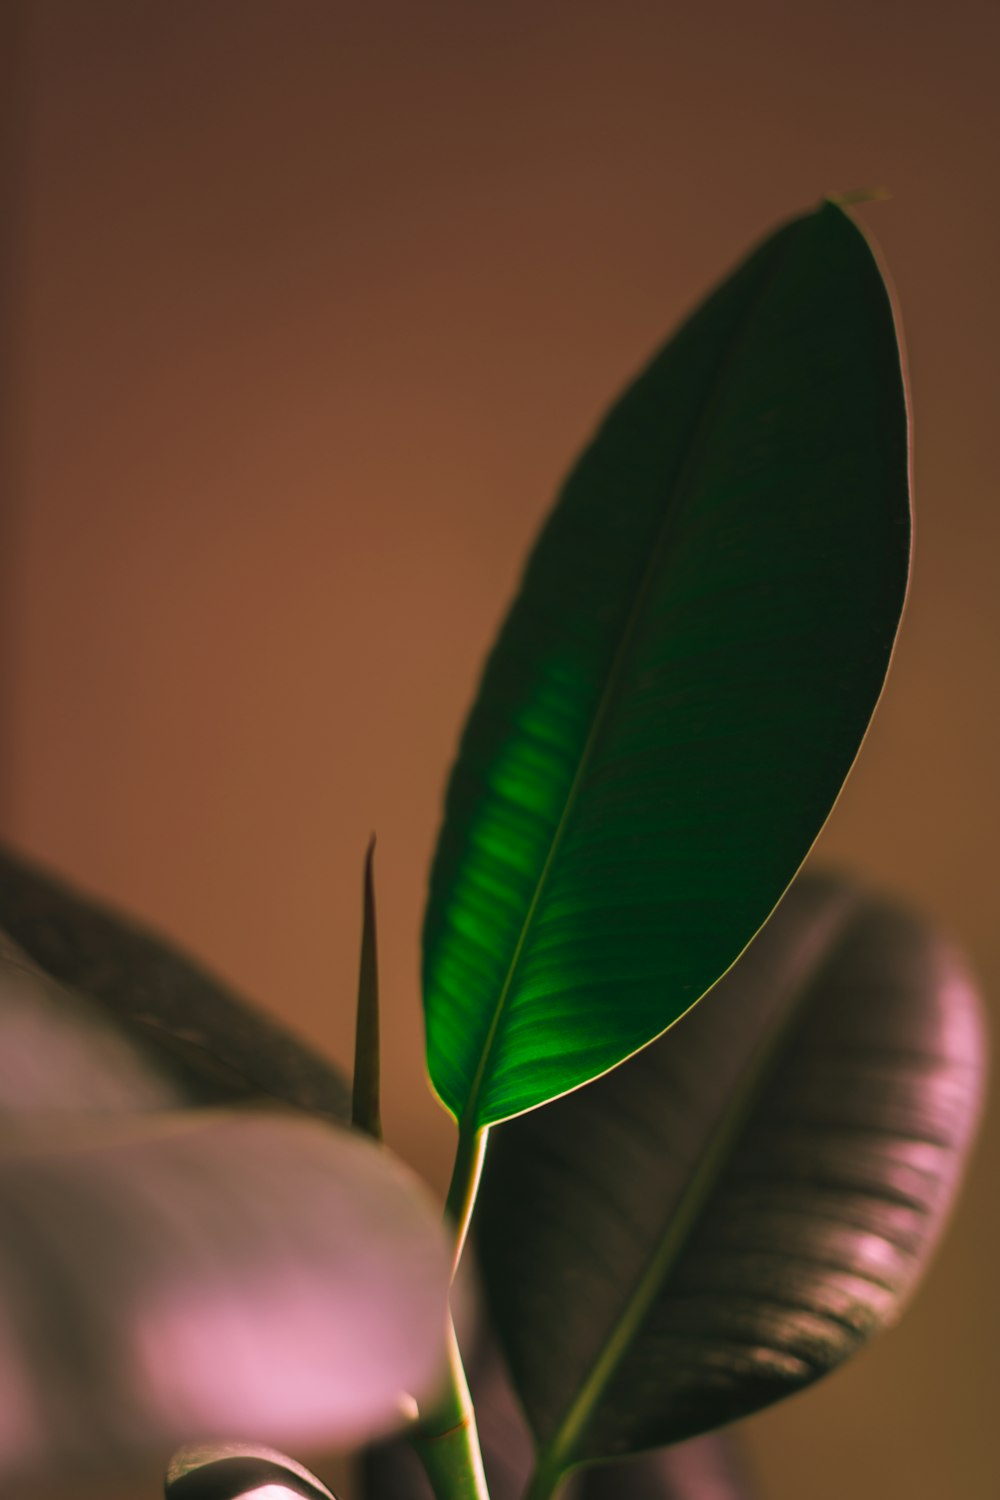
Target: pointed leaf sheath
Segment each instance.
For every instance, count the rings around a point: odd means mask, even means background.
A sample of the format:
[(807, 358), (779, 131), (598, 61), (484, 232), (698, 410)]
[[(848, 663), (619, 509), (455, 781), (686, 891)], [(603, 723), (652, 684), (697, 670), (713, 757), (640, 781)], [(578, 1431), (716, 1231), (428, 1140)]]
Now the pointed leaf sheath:
[(431, 1396), (442, 1374), (450, 1259), (437, 1208), (413, 1176), (365, 1136), (302, 1118), (220, 1110), (78, 1122), (68, 1145), (65, 1125), (48, 1138), (38, 1126), (0, 1148), (0, 1492), (21, 1495), (38, 1481), (83, 1483), (141, 1463), (160, 1463), (176, 1443), (226, 1437), (289, 1446), (348, 1445), (403, 1425), (406, 1401)]
[(810, 848), (851, 766), (883, 683), (905, 592), (909, 530), (905, 402), (891, 308), (878, 269), (861, 234), (837, 207), (829, 205), (777, 232), (687, 322), (612, 411), (572, 474), (531, 558), (520, 591), (489, 662), (451, 774), (424, 930), (427, 1047), (433, 1085), (466, 1134), (537, 1105), (601, 1074), (666, 1029), (729, 967), (772, 910)]
[(380, 1100), (380, 1031), (376, 912), (373, 863), (375, 843), (374, 835), (369, 844), (364, 865), (362, 933), (356, 1017), (355, 1057), (352, 1099), (352, 1123), (378, 1140), (382, 1139)]
[(595, 1084), (493, 1131), (475, 1221), (477, 1246), (495, 1325), (539, 1448), (542, 1480), (530, 1493), (537, 1498), (580, 1460), (607, 1459), (681, 1440), (761, 1408), (837, 1367), (898, 1313), (927, 1263), (948, 1211), (978, 1117), (985, 1066), (980, 1006), (957, 955), (914, 918), (834, 880), (799, 879), (766, 927), (711, 997), (661, 1039)]
[[(49, 984), (45, 1007), (36, 1013), (36, 1032), (43, 1024), (62, 1061), (70, 1096), (61, 1107), (107, 1107), (116, 1095), (130, 1094), (129, 1107), (221, 1103), (267, 1096), (330, 1119), (347, 1122), (351, 1108), (349, 1087), (335, 1068), (167, 943), (5, 850), (0, 850), (0, 928), (57, 986)], [(0, 981), (0, 1036), (7, 1054), (28, 1031), (4, 1005), (4, 985)], [(0, 1108), (9, 1103), (4, 1091), (8, 1081), (28, 1109), (27, 1073), (18, 1084), (15, 1067), (0, 1063)], [(60, 1107), (52, 1086), (40, 1079), (35, 1107)], [(75, 992), (60, 1014), (59, 986)], [(39, 1056), (27, 1064), (28, 1073), (39, 1074)], [(15, 969), (23, 965), (8, 945)], [(8, 968), (10, 983), (23, 979)], [(118, 1083), (112, 1075), (117, 1057)]]

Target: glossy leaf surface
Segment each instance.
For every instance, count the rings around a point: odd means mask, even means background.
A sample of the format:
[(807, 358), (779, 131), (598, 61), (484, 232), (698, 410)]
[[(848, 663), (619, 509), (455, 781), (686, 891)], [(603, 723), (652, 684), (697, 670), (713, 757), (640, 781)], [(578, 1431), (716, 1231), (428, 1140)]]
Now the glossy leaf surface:
[(103, 1011), (132, 1047), (146, 1054), (160, 1074), (169, 1070), (178, 1099), (204, 1103), (227, 1102), (267, 1095), (302, 1109), (342, 1121), (350, 1119), (350, 1089), (335, 1068), (171, 946), (128, 919), (79, 894), (7, 850), (0, 850), (0, 927), (44, 971)]
[(667, 1028), (729, 967), (774, 907), (808, 851), (850, 767), (882, 686), (905, 592), (909, 528), (905, 403), (891, 309), (878, 269), (861, 234), (838, 208), (828, 204), (769, 239), (682, 328), (612, 411), (573, 472), (531, 558), (520, 591), (489, 662), (452, 773), (431, 883), (424, 935), (428, 1060), (434, 1087), (467, 1132), (515, 1115), (602, 1073)]
[(494, 1131), (479, 1198), (476, 1240), (493, 1316), (540, 1451), (541, 1497), (558, 1475), (580, 1460), (608, 1458), (681, 1440), (768, 1405), (837, 1366), (898, 1313), (937, 1241), (978, 1116), (983, 1076), (983, 1043), (979, 1002), (955, 953), (913, 918), (835, 881), (815, 877), (798, 881), (772, 919), (713, 995), (664, 1037), (601, 1081)]
[(233, 1444), (190, 1445), (176, 1453), (168, 1466), (165, 1484), (165, 1500), (249, 1500), (263, 1491), (262, 1500), (292, 1500), (295, 1496), (307, 1500), (335, 1500), (331, 1493), (316, 1476), (293, 1459), (273, 1449)]
[(288, 1446), (353, 1443), (402, 1425), (404, 1391), (421, 1400), (441, 1375), (450, 1257), (434, 1203), (412, 1176), (369, 1138), (308, 1119), (221, 1110), (80, 1123), (68, 1141), (64, 1123), (50, 1139), (37, 1127), (2, 1144), (0, 1156), (0, 1490), (21, 1495), (33, 1483), (69, 1476), (80, 1482), (164, 1455), (177, 1442), (226, 1437)]

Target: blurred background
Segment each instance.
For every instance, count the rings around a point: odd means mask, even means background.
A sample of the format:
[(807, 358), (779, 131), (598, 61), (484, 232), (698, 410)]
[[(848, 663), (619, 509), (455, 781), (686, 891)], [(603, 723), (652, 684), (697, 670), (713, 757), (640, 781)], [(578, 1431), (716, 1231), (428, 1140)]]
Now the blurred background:
[[(363, 847), (377, 829), (385, 1043), (385, 1115), (390, 1141), (440, 1186), (450, 1166), (451, 1126), (424, 1086), (418, 980), (418, 928), (444, 779), (482, 659), (556, 485), (610, 398), (684, 312), (775, 222), (833, 192), (884, 187), (892, 196), (856, 210), (889, 266), (905, 323), (915, 420), (916, 562), (911, 600), (889, 686), (862, 758), (816, 850), (930, 913), (968, 948), (994, 1011), (1000, 1002), (996, 662), (1000, 630), (996, 430), (1000, 10), (992, 0), (705, 3), (337, 3), (333, 0), (0, 0), (2, 500), (0, 524), (0, 833), (16, 845), (173, 935), (343, 1063), (350, 1061)], [(766, 1500), (991, 1498), (998, 1490), (994, 1408), (1000, 1381), (1000, 1209), (994, 1187), (1000, 1128), (992, 1115), (949, 1237), (905, 1322), (837, 1376), (746, 1426)]]

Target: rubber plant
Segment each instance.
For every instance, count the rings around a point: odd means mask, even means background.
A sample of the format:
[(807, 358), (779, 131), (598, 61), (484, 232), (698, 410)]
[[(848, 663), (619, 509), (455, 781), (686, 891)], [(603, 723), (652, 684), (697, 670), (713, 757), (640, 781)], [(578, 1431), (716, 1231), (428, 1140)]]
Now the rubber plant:
[[(845, 877), (800, 871), (858, 752), (885, 679), (906, 591), (910, 528), (907, 412), (893, 314), (872, 250), (840, 204), (829, 202), (772, 233), (680, 328), (614, 406), (571, 473), (541, 534), (486, 668), (451, 773), (423, 929), (427, 1062), (432, 1087), (457, 1124), (456, 1165), (443, 1216), (379, 1139), (377, 962), (371, 852), (367, 861), (354, 1091), (331, 1066), (164, 944), (9, 853), (0, 858), (2, 969), (0, 1304), (0, 1470), (8, 1490), (166, 1457), (169, 1500), (225, 1500), (254, 1493), (329, 1496), (320, 1479), (279, 1450), (369, 1445), (360, 1480), (367, 1496), (548, 1500), (562, 1485), (587, 1498), (747, 1496), (729, 1424), (833, 1370), (898, 1313), (924, 1268), (950, 1207), (980, 1109), (984, 1050), (979, 1001), (959, 955), (919, 919)], [(482, 1291), (462, 1350), (449, 1318), (448, 1282), (468, 1240)]]

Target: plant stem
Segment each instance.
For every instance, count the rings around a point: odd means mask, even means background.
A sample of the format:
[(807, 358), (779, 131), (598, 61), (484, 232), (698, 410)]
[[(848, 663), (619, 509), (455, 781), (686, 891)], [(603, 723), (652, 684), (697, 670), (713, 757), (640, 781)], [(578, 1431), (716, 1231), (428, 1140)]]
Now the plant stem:
[(412, 1444), (425, 1469), (437, 1500), (489, 1500), (474, 1411), (452, 1321), (449, 1316), (447, 1378), (444, 1390), (435, 1407), (424, 1416), (412, 1440)]
[(460, 1127), (454, 1168), (445, 1206), (445, 1215), (453, 1221), (456, 1228), (456, 1239), (453, 1264), (453, 1275), (459, 1264), (467, 1235), (474, 1207), (486, 1149), (488, 1130), (466, 1131)]

